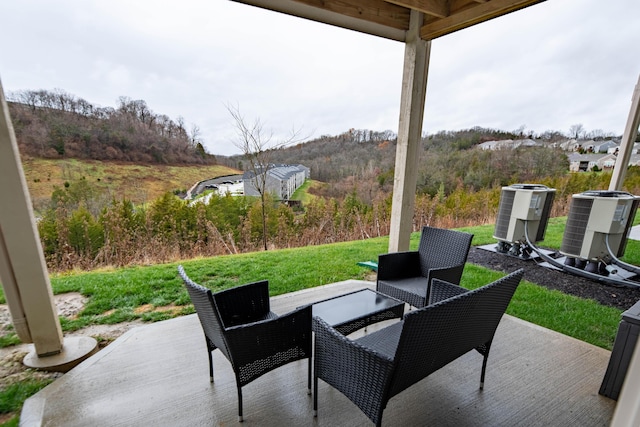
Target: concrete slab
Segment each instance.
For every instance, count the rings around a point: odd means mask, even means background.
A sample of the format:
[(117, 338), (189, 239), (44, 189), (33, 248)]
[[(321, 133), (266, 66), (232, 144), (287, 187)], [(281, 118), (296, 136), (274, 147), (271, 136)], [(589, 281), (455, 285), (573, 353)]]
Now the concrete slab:
[[(431, 425), (444, 426), (543, 426), (554, 425), (607, 426), (612, 416), (616, 401), (599, 395), (598, 391), (608, 363), (610, 352), (509, 316), (504, 316), (496, 334), (489, 359), (484, 392), (478, 389), (482, 357), (475, 352), (469, 353), (392, 399), (384, 413), (383, 426)], [(214, 352), (215, 383), (210, 385), (204, 338), (197, 316), (191, 315), (132, 329), (114, 342), (29, 399), (25, 403), (21, 417), (22, 426), (162, 426), (237, 425), (237, 401), (234, 375), (228, 362), (218, 351)], [(323, 382), (319, 387), (319, 418), (313, 418), (312, 401), (306, 390), (306, 361), (297, 361), (267, 374), (243, 388), (245, 426), (368, 426), (372, 423), (343, 395)], [(283, 313), (303, 304), (365, 287), (375, 287), (372, 282), (349, 281), (275, 297), (272, 304), (274, 311)], [(369, 326), (369, 332), (388, 324)]]
[(54, 355), (43, 357), (39, 357), (33, 348), (24, 358), (23, 362), (25, 366), (36, 369), (58, 372), (67, 372), (74, 367), (98, 351), (98, 345), (96, 340), (92, 337), (78, 336), (69, 336), (64, 339), (62, 352)]

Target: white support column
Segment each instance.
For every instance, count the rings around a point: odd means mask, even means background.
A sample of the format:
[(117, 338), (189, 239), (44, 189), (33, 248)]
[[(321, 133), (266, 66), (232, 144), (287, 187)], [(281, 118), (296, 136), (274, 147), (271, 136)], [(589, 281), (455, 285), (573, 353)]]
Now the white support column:
[[(640, 380), (640, 341), (638, 341), (627, 370), (625, 379), (611, 423), (611, 427), (631, 427), (640, 425)], [(621, 190), (625, 177), (634, 143), (637, 135), (640, 122), (640, 76), (632, 98), (632, 104), (623, 136), (620, 149), (609, 187), (610, 191)]]
[(412, 10), (410, 20), (410, 28), (407, 34), (405, 51), (398, 138), (396, 153), (395, 170), (389, 244), (389, 252), (408, 251), (414, 211), (417, 174), (418, 155), (421, 139), (431, 41), (423, 41), (419, 35), (423, 20), (423, 14)]
[(640, 381), (638, 380), (640, 377), (640, 341), (637, 341), (634, 351), (627, 370), (625, 378), (610, 426), (613, 427), (637, 427), (640, 423)]
[(22, 341), (33, 342), (38, 355), (58, 354), (62, 349), (62, 333), (55, 306), (40, 242), (38, 236), (30, 199), (19, 156), (18, 148), (1, 84), (0, 85), (0, 172), (2, 176), (2, 185), (0, 185), (0, 199), (3, 200), (0, 210), (0, 255), (3, 259), (0, 263), (0, 280), (3, 285), (16, 330)]
[(23, 360), (24, 364), (32, 368), (66, 372), (97, 351), (97, 341), (90, 337), (77, 336), (68, 338), (64, 341), (36, 225), (29, 193), (20, 159), (18, 147), (1, 83), (0, 84), (0, 197), (3, 202), (0, 206), (0, 281), (3, 287), (16, 332), (21, 340), (26, 343), (33, 343), (33, 350), (28, 353)]
[(618, 191), (622, 189), (627, 170), (640, 123), (640, 76), (635, 87), (634, 93), (632, 99), (632, 104), (623, 136), (609, 187), (609, 191)]

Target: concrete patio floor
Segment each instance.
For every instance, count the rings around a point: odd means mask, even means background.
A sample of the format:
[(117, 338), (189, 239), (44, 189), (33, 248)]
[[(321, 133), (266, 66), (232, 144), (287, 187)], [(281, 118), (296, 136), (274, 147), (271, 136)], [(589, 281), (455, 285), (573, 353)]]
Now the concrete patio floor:
[[(21, 416), (21, 425), (28, 426), (300, 426), (369, 426), (373, 424), (344, 396), (323, 382), (319, 386), (319, 418), (313, 418), (312, 399), (306, 388), (306, 360), (292, 363), (265, 375), (243, 388), (245, 422), (237, 423), (237, 397), (234, 377), (229, 363), (218, 351), (214, 352), (215, 384), (209, 383), (205, 341), (196, 314), (134, 328), (26, 401)], [(597, 394), (609, 360), (610, 352), (505, 314), (496, 334), (489, 359), (484, 392), (478, 389), (482, 357), (475, 352), (470, 352), (392, 399), (384, 412), (383, 426), (606, 426), (610, 422), (616, 402)], [(272, 301), (272, 310), (282, 313), (306, 303), (375, 285), (371, 282), (352, 280), (275, 297)], [(368, 327), (370, 331), (385, 324)]]

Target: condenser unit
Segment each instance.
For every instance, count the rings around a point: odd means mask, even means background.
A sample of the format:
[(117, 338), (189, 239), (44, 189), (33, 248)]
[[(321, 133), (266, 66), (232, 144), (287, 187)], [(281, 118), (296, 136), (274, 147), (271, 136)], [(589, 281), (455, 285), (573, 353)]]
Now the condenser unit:
[(535, 184), (515, 184), (502, 188), (495, 228), (493, 237), (503, 243), (526, 243), (525, 226), (527, 227), (527, 233), (531, 242), (536, 242), (544, 239), (547, 224), (556, 190), (543, 185)]
[(639, 198), (628, 193), (619, 191), (589, 191), (573, 195), (567, 220), (560, 251), (565, 256), (583, 260), (596, 261), (611, 259), (607, 247), (607, 235), (609, 247), (613, 255), (617, 257), (624, 255), (628, 234), (637, 209)]

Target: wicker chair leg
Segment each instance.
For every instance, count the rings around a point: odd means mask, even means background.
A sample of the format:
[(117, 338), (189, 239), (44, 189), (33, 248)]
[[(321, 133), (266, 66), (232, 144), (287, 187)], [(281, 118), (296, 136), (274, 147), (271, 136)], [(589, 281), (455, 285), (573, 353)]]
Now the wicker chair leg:
[(310, 356), (308, 359), (308, 390), (307, 394), (310, 395), (311, 393), (311, 384), (312, 366), (312, 361)]
[(488, 350), (487, 352), (484, 356), (483, 361), (481, 373), (480, 386), (480, 390), (482, 390), (484, 389), (484, 385), (485, 375), (488, 357)]
[(210, 383), (213, 383), (214, 381), (213, 363), (212, 358), (212, 352), (210, 351), (208, 351), (209, 368), (210, 378)]
[(314, 417), (317, 417), (318, 413), (317, 409), (318, 405), (318, 377), (314, 375), (314, 379), (313, 402), (313, 411)]
[(243, 414), (242, 395), (242, 391), (240, 386), (237, 386), (238, 396), (238, 412), (239, 410), (238, 420), (239, 422), (243, 422)]

